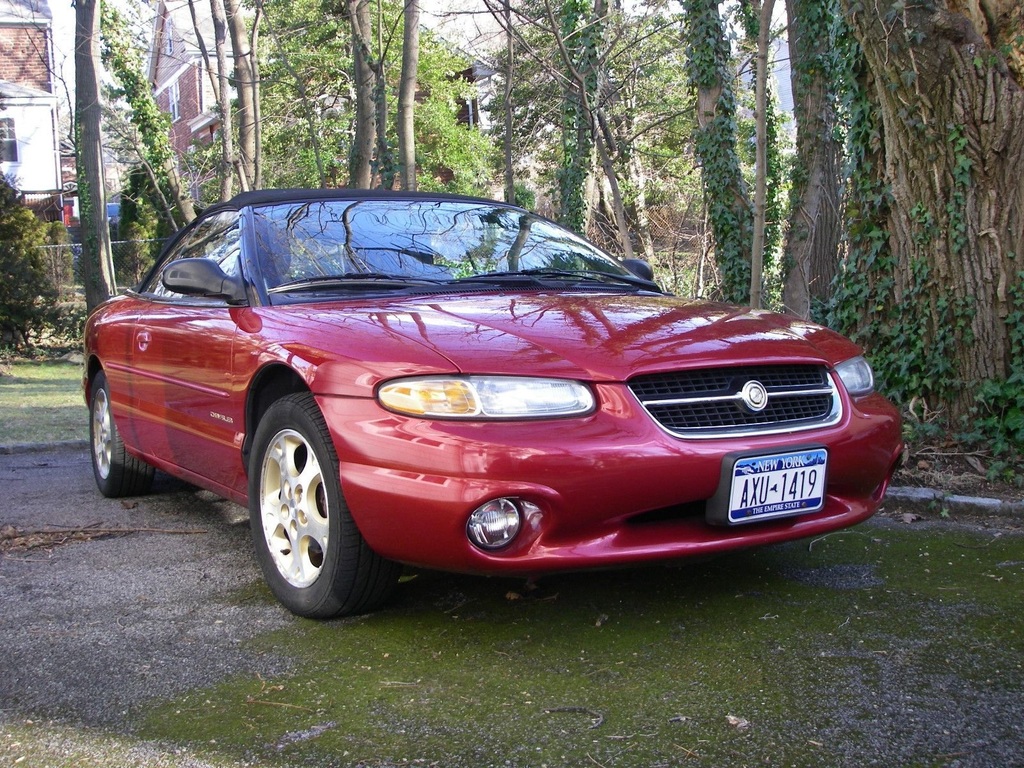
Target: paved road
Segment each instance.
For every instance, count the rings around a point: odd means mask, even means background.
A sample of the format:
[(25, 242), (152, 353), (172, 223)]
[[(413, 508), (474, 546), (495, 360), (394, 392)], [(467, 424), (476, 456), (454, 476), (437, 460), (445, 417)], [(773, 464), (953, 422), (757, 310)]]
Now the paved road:
[(120, 724), (136, 704), (220, 680), (243, 668), (269, 675), (282, 671), (286, 662), (272, 656), (255, 656), (240, 647), (245, 639), (295, 621), (286, 611), (264, 600), (247, 601), (237, 593), (262, 579), (250, 550), (246, 510), (206, 493), (158, 476), (162, 492), (126, 502), (104, 498), (96, 491), (86, 450), (62, 449), (0, 456), (0, 527), (13, 526), (20, 531), (51, 529), (147, 529), (141, 532), (68, 545), (0, 554), (0, 646), (3, 650), (0, 679), (0, 715), (30, 713), (98, 725)]

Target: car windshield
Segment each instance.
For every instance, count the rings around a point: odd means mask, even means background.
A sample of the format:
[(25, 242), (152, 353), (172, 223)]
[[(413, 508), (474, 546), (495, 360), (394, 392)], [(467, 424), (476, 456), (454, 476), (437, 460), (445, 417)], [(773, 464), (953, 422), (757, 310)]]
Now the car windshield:
[(508, 279), (509, 272), (527, 279), (573, 280), (590, 279), (634, 283), (639, 280), (607, 255), (574, 234), (534, 214), (497, 204), (455, 200), (329, 200), (263, 206), (254, 211), (257, 248), (266, 289), (274, 293), (336, 289), (346, 286), (426, 286), (461, 281), (471, 285), (493, 279)]

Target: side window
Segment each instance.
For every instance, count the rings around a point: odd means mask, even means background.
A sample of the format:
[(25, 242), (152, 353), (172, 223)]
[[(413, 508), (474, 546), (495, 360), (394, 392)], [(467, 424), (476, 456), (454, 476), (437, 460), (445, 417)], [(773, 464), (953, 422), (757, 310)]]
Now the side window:
[(209, 303), (219, 305), (225, 303), (219, 299), (209, 299), (186, 296), (168, 290), (162, 283), (162, 277), (169, 264), (181, 258), (207, 258), (217, 263), (226, 274), (236, 276), (241, 274), (241, 230), (239, 213), (234, 211), (226, 211), (205, 219), (190, 230), (176, 245), (173, 251), (162, 263), (160, 269), (153, 273), (141, 288), (141, 293), (167, 300), (179, 300), (191, 303)]
[(16, 132), (13, 118), (6, 118), (0, 118), (0, 162), (18, 162), (19, 159)]

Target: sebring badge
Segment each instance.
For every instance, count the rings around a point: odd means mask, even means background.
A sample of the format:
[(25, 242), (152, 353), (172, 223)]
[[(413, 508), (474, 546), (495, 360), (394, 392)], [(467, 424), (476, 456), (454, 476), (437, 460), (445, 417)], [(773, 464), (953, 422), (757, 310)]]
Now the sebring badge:
[(740, 397), (747, 408), (751, 411), (756, 413), (764, 410), (768, 404), (768, 394), (765, 388), (759, 381), (752, 380), (745, 383), (740, 392)]

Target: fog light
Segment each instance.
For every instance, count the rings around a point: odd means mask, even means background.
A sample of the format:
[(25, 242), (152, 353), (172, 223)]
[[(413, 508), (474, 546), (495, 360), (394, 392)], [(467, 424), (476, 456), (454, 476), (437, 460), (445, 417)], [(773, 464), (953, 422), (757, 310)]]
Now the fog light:
[(522, 518), (520, 508), (516, 501), (506, 498), (501, 498), (484, 503), (470, 515), (467, 525), (467, 535), (475, 545), (486, 550), (499, 549), (509, 544), (519, 532), (522, 524)]

